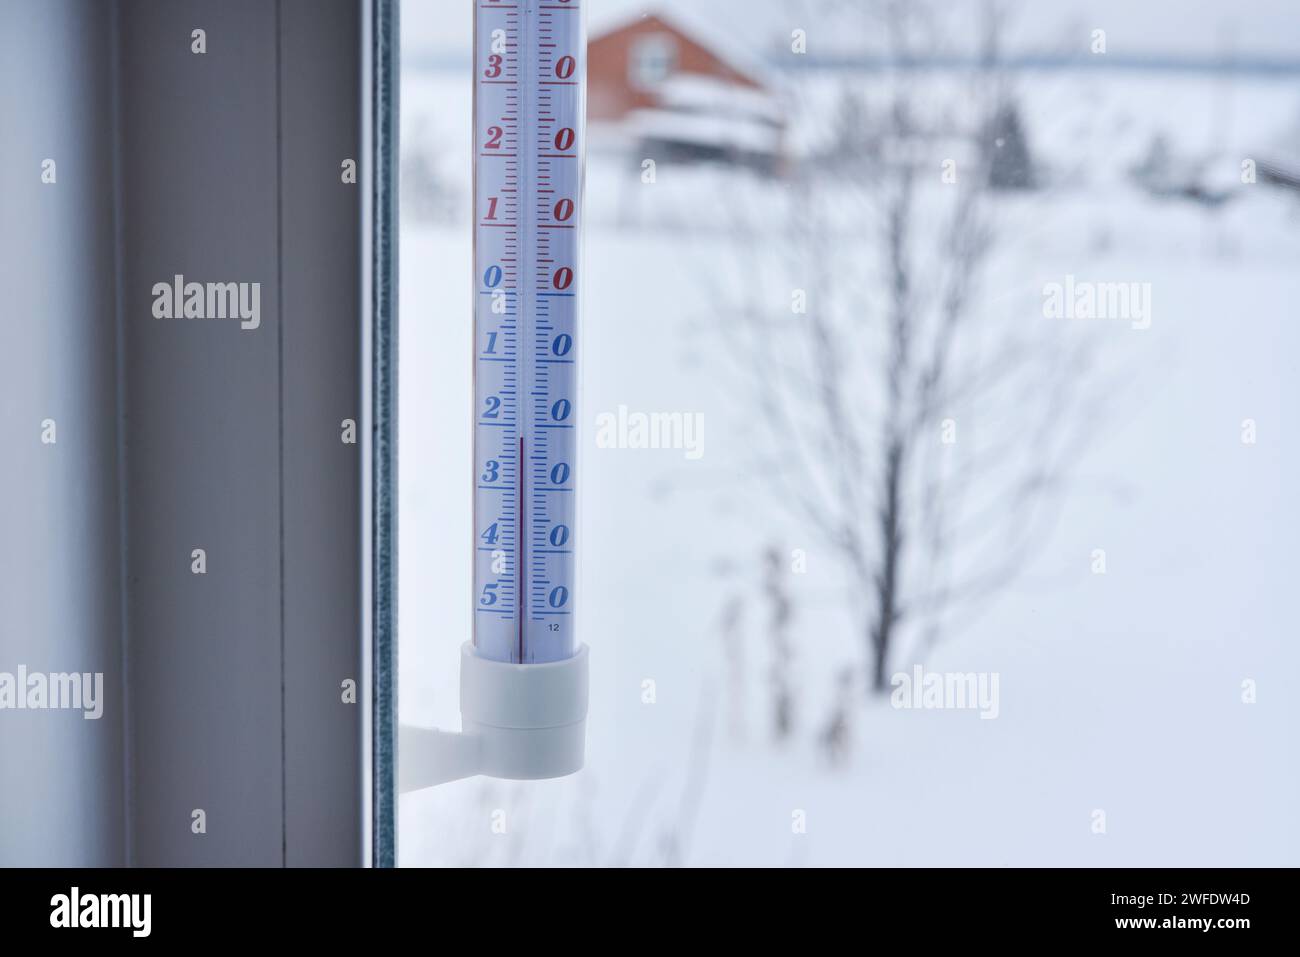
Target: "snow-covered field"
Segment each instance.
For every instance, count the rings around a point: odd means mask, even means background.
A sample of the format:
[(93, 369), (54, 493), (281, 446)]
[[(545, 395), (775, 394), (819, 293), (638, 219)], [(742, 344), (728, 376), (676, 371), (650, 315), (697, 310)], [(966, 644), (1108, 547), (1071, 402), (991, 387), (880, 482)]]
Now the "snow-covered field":
[[(403, 796), (398, 807), (401, 864), (790, 864), (1197, 865), (1300, 864), (1300, 620), (1293, 595), (1300, 477), (1300, 199), (1255, 185), (1216, 212), (1142, 194), (1123, 175), (1159, 130), (1177, 147), (1217, 156), (1229, 171), (1300, 124), (1300, 85), (1289, 81), (1132, 74), (1056, 75), (1023, 84), (1024, 110), (1033, 148), (1066, 182), (1013, 201), (1021, 234), (1003, 247), (990, 280), (1038, 323), (1042, 283), (1068, 275), (1150, 282), (1152, 327), (1105, 326), (1107, 360), (1131, 372), (1097, 439), (1078, 457), (1058, 520), (1016, 579), (924, 660), (928, 669), (999, 674), (999, 712), (898, 710), (864, 696), (853, 717), (848, 761), (832, 767), (817, 742), (841, 666), (863, 661), (835, 553), (781, 509), (753, 468), (753, 409), (721, 371), (709, 263), (735, 263), (734, 234), (713, 227), (718, 198), (751, 195), (756, 217), (780, 187), (714, 169), (660, 167), (657, 183), (645, 187), (631, 159), (592, 152), (586, 195), (580, 635), (593, 648), (588, 767), (572, 779), (524, 784), (477, 779)], [(400, 580), (400, 716), (405, 723), (456, 726), (457, 647), (469, 637), (470, 439), (469, 78), (431, 72), (403, 78), (403, 144), (431, 149), (460, 210), (456, 224), (404, 221), (401, 239)], [(806, 550), (807, 574), (789, 575), (795, 732), (780, 745), (772, 743), (766, 610), (760, 588), (762, 549)], [(595, 447), (595, 414), (618, 408), (704, 413), (704, 454)], [(742, 614), (739, 640), (724, 638), (723, 609), (735, 601)], [(1092, 574), (1093, 549), (1106, 549), (1106, 575)], [(1242, 420), (1257, 422), (1258, 442), (1242, 443)], [(1257, 701), (1242, 703), (1245, 680), (1255, 681)], [(1105, 834), (1094, 833), (1095, 811), (1105, 811)]]

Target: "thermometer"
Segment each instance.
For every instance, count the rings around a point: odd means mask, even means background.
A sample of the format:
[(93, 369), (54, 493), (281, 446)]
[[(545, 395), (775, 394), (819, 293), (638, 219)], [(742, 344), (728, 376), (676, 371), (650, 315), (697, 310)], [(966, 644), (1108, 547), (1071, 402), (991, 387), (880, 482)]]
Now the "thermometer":
[(517, 780), (559, 777), (583, 768), (588, 697), (588, 651), (574, 638), (579, 248), (585, 103), (585, 37), (579, 0), (475, 0), (474, 172), (474, 627), (472, 640), (461, 646), (460, 733), (403, 725), (400, 731), (399, 787), (408, 791), (478, 774)]
[(577, 385), (580, 225), (582, 208), (585, 96), (585, 34), (580, 0), (475, 0), (474, 219), (474, 654), (495, 661), (528, 664), (566, 660), (577, 652), (574, 634), (577, 467)]

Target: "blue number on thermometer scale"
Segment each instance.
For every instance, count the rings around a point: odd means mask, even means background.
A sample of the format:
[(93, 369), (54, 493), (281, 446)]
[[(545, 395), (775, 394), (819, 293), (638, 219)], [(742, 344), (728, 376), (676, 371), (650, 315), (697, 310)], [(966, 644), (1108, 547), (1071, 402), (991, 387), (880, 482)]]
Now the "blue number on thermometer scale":
[(501, 661), (540, 662), (569, 658), (574, 652), (576, 497), (579, 222), (581, 217), (585, 55), (581, 5), (575, 0), (475, 0), (475, 355), (474, 642), (478, 655)]

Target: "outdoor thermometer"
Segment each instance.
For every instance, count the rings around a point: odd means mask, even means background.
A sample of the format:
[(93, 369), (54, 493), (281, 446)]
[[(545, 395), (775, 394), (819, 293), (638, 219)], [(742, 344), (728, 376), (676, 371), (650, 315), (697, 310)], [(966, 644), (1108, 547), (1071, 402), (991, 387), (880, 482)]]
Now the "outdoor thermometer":
[(577, 0), (474, 0), (473, 225), (473, 638), (461, 649), (461, 734), (402, 727), (399, 766), (403, 791), (479, 773), (508, 778), (541, 778), (573, 773), (583, 765), (587, 703), (587, 651), (575, 639), (578, 464), (577, 460), (580, 252), (583, 188), (586, 53), (582, 3)]
[(475, 425), (475, 650), (481, 656), (502, 661), (533, 663), (561, 660), (574, 655), (576, 491), (579, 223), (581, 218), (585, 47), (579, 0), (477, 0), (475, 122)]

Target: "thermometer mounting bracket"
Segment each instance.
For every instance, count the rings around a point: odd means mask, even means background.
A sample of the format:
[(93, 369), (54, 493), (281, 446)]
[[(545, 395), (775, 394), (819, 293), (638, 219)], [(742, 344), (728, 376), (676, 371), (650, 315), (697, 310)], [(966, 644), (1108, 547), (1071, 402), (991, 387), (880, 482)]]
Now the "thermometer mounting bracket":
[(461, 732), (453, 732), (403, 725), (399, 729), (398, 754), (399, 790), (404, 793), (480, 774), (504, 779), (529, 780), (561, 777), (582, 769), (585, 756), (585, 729), (588, 704), (588, 647), (582, 644), (570, 659), (521, 665), (479, 657), (468, 642), (462, 646), (460, 680)]

